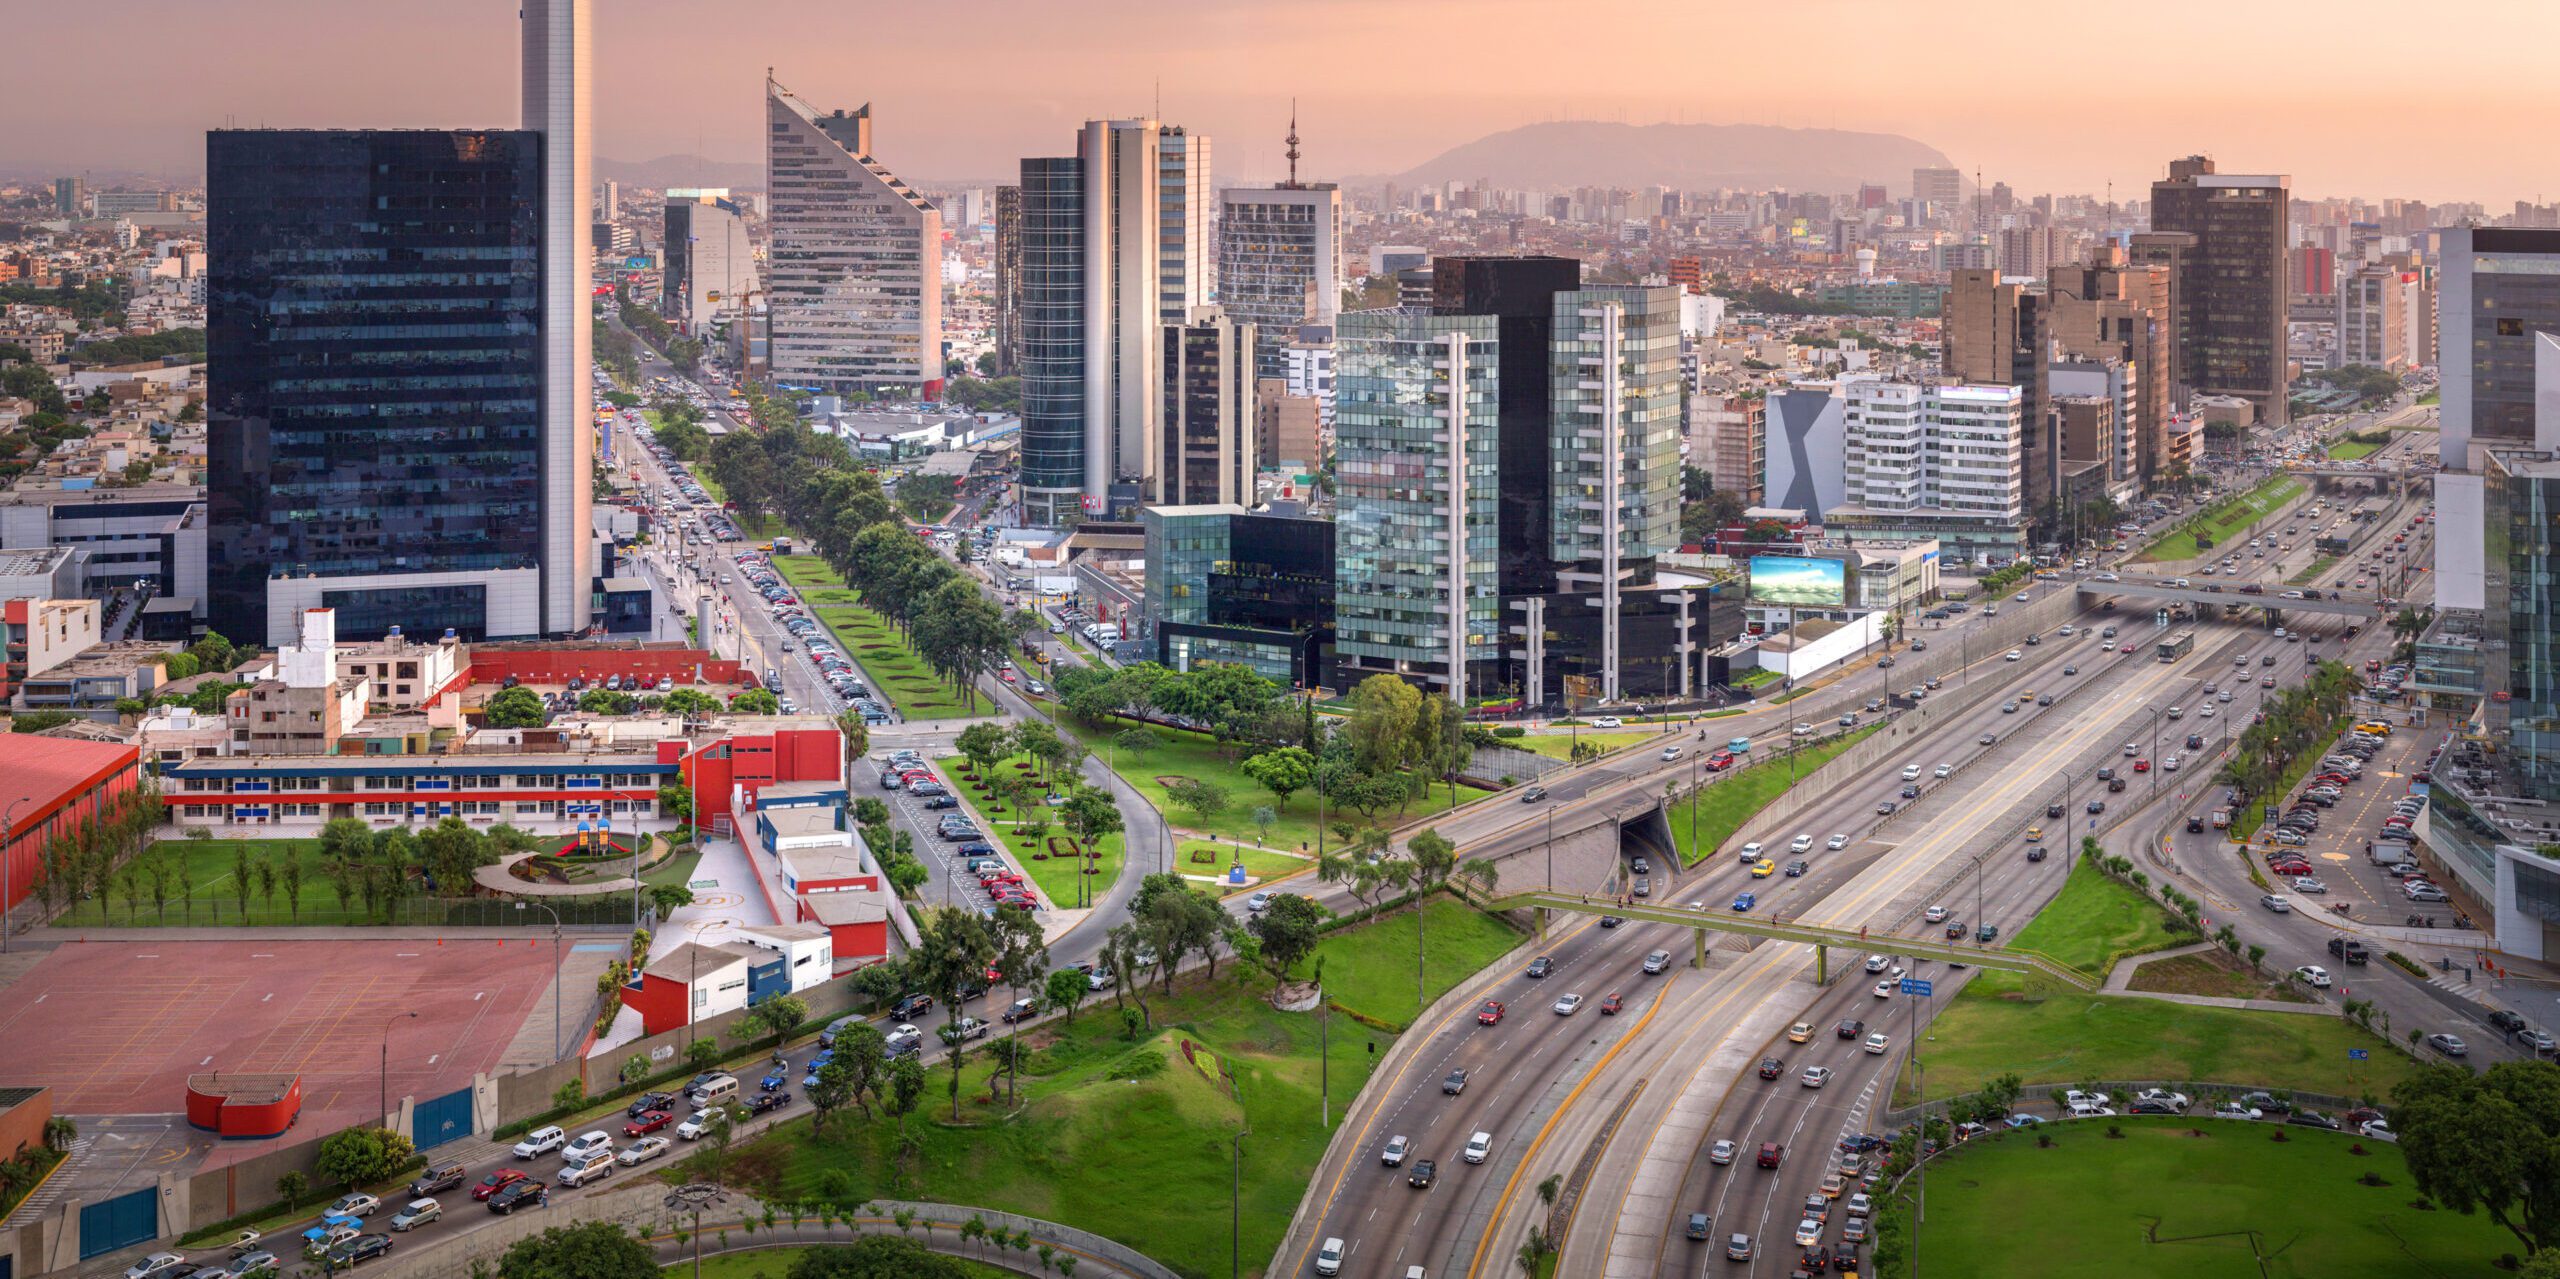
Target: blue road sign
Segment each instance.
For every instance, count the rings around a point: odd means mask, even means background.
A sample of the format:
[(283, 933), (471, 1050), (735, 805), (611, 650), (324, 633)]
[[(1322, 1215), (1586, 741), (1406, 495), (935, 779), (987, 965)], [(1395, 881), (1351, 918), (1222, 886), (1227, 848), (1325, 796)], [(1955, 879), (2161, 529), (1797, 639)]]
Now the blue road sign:
[(2369, 1059), (2369, 1051), (2361, 1048), (2351, 1048), (2347, 1050), (2350, 1059), (2359, 1061)]
[(1910, 996), (1927, 997), (1933, 995), (1933, 985), (1931, 980), (1905, 977), (1900, 983), (1900, 990), (1902, 994)]

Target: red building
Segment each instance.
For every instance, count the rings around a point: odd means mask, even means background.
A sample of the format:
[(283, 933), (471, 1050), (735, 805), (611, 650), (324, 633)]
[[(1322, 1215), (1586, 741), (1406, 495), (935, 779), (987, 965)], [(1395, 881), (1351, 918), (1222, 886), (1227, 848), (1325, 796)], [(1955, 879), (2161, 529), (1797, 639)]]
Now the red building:
[(252, 1140), (280, 1136), (297, 1123), (303, 1100), (300, 1077), (294, 1074), (225, 1074), (217, 1072), (189, 1076), (185, 1101), (187, 1120), (192, 1127), (217, 1134), (225, 1140)]
[(698, 829), (722, 836), (734, 834), (730, 815), (741, 797), (751, 806), (754, 797), (767, 785), (789, 782), (840, 782), (844, 780), (844, 738), (840, 730), (831, 725), (823, 728), (786, 728), (763, 732), (737, 732), (705, 746), (689, 749), (687, 743), (671, 741), (661, 744), (662, 761), (675, 762), (695, 798), (693, 821)]
[(5, 867), (5, 889), (0, 902), (11, 909), (26, 898), (42, 872), (46, 840), (71, 833), (114, 799), (136, 788), (139, 778), (139, 747), (41, 735), (0, 733), (0, 827), (6, 827), (5, 843), (0, 843), (0, 867)]

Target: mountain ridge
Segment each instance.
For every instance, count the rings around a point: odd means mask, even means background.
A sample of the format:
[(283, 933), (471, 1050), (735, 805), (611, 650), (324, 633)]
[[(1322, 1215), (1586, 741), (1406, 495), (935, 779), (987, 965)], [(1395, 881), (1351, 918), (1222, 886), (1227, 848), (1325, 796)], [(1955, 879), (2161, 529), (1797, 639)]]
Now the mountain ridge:
[(1882, 183), (1896, 196), (1908, 195), (1912, 168), (1952, 166), (1944, 154), (1922, 142), (1897, 134), (1745, 124), (1623, 124), (1599, 121), (1563, 121), (1524, 125), (1461, 144), (1399, 174), (1370, 176), (1364, 181), (1394, 181), (1400, 184), (1482, 179), (1501, 187), (1547, 189), (1586, 186), (1765, 189), (1777, 186), (1799, 191), (1848, 191), (1863, 183)]

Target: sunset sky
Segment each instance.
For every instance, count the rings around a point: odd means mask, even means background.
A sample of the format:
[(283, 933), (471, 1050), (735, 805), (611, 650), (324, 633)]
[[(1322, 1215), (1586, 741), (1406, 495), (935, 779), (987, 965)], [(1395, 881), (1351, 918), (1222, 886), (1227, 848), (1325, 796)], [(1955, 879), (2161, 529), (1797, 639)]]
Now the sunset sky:
[[(2024, 192), (2139, 192), (2174, 155), (2206, 150), (2229, 172), (2289, 172), (2298, 193), (2508, 201), (2560, 194), (2542, 170), (2560, 114), (2547, 63), (2560, 38), (2560, 5), (2488, 0), (2457, 6), (2463, 38), (2407, 6), (2370, 0), (2153, 0), (2137, 7), (2016, 0), (1791, 0), (975, 0), (925, 4), (803, 0), (597, 0), (597, 154), (622, 161), (689, 153), (760, 163), (760, 77), (766, 66), (809, 100), (828, 106), (874, 103), (881, 155), (917, 181), (1002, 177), (1020, 156), (1066, 151), (1074, 124), (1088, 117), (1145, 114), (1160, 91), (1163, 117), (1214, 135), (1219, 176), (1243, 181), (1277, 174), (1290, 99), (1297, 97), (1309, 177), (1395, 173), (1484, 133), (1561, 118), (1809, 125), (1905, 134)], [(460, 126), (514, 123), (516, 7), (502, 0), (403, 5), (370, 0), (121, 0), (18, 6), (0, 117), (0, 170), (132, 169), (200, 173), (203, 129), (222, 126)]]

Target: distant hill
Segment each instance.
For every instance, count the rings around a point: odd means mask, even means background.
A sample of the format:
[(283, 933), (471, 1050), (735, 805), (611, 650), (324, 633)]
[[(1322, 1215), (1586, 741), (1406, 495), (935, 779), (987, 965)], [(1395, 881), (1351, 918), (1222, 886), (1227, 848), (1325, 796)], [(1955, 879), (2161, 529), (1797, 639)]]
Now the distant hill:
[(1951, 163), (1936, 149), (1900, 135), (1753, 125), (1683, 124), (1629, 125), (1604, 122), (1553, 122), (1515, 128), (1460, 145), (1390, 180), (1405, 184), (1482, 178), (1505, 188), (1556, 189), (1582, 185), (1637, 187), (1657, 185), (1686, 190), (1783, 187), (1798, 191), (1844, 191), (1866, 181), (1886, 184), (1896, 196), (1907, 196), (1914, 167), (1943, 167)]
[(763, 164), (721, 161), (688, 155), (676, 155), (635, 162), (598, 157), (593, 162), (593, 171), (598, 180), (612, 179), (627, 187), (657, 189), (676, 187), (720, 187), (761, 190), (767, 180)]

